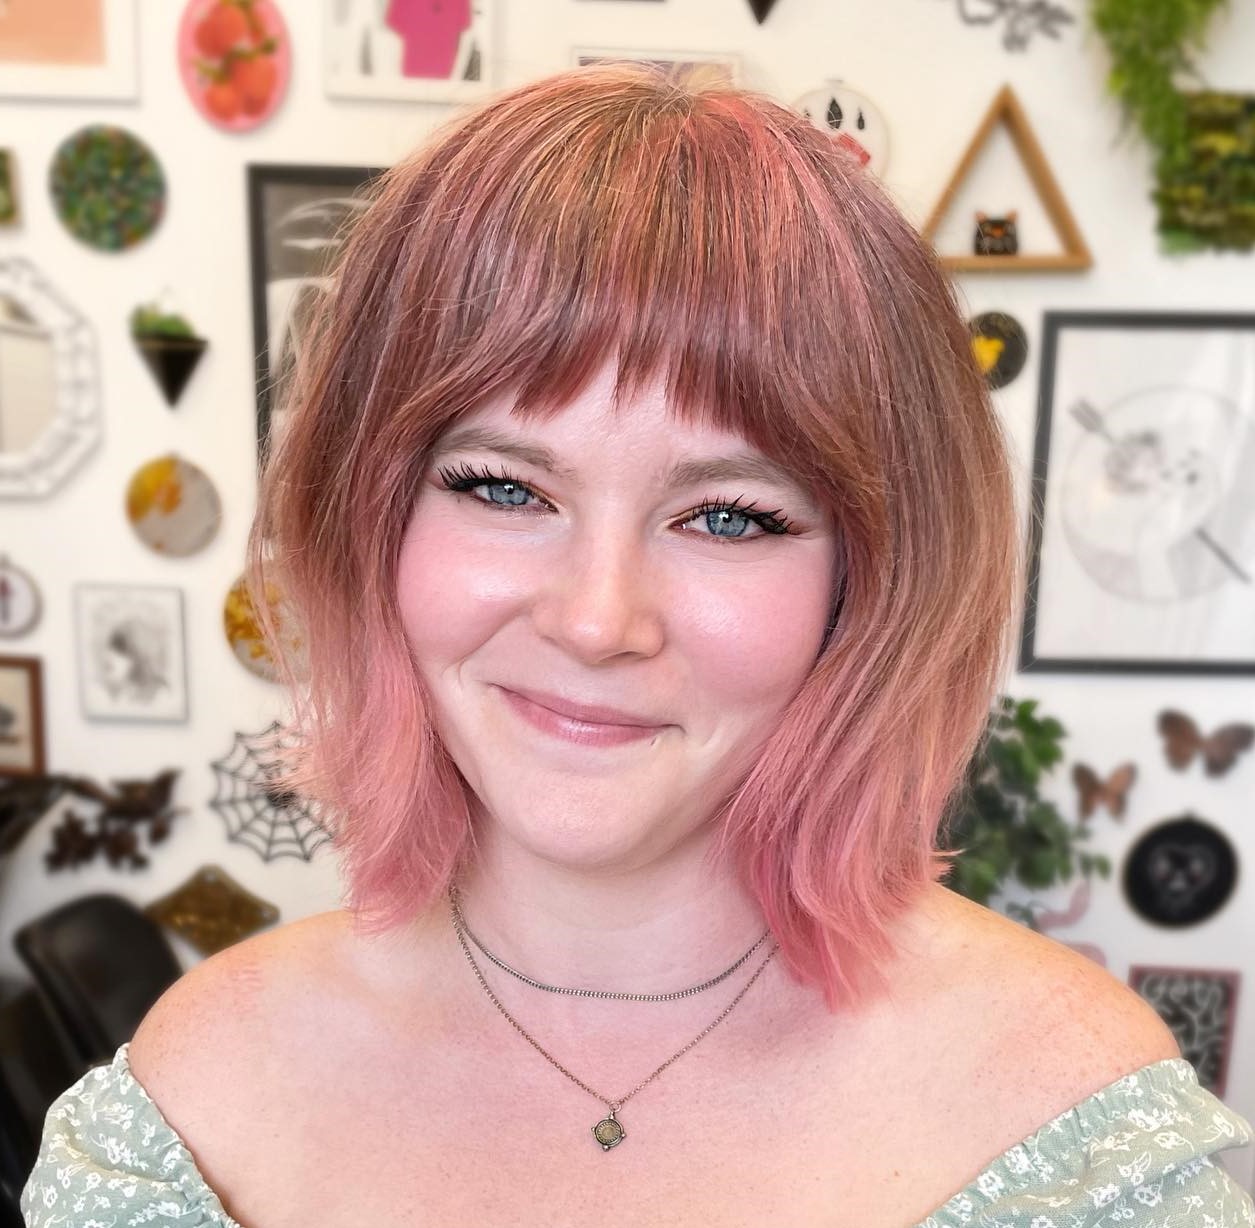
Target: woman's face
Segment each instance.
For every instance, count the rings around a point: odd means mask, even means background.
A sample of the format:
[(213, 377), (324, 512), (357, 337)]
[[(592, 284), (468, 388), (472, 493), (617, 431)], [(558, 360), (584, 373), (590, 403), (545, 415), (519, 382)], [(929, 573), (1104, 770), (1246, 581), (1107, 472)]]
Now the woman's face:
[[(438, 732), (499, 833), (551, 862), (590, 869), (637, 868), (661, 856), (700, 828), (742, 777), (816, 660), (825, 633), (835, 578), (835, 534), (831, 518), (788, 478), (746, 474), (668, 479), (674, 465), (730, 457), (766, 459), (736, 436), (673, 421), (659, 386), (626, 403), (617, 419), (608, 406), (612, 369), (608, 365), (577, 401), (547, 423), (526, 424), (510, 416), (511, 397), (486, 404), (444, 432), (423, 475), (399, 560), (398, 601), (416, 665), (433, 699)], [(640, 730), (570, 724), (511, 695), (519, 689), (627, 711), (655, 728)], [(528, 449), (528, 456), (454, 440), (468, 430), (491, 431)], [(770, 532), (728, 503), (787, 522), (788, 533)], [(471, 487), (459, 493), (447, 488), (446, 479)], [(706, 500), (714, 510), (692, 514)]]

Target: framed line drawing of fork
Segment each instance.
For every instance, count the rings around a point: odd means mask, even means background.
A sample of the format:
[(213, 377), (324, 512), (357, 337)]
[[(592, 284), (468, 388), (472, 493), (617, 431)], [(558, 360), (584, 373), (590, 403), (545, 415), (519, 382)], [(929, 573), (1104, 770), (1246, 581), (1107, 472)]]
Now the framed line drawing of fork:
[(1019, 661), (1021, 671), (1171, 674), (1255, 674), (1255, 337), (1255, 314), (1124, 312), (1045, 312), (1032, 478), (1028, 584)]

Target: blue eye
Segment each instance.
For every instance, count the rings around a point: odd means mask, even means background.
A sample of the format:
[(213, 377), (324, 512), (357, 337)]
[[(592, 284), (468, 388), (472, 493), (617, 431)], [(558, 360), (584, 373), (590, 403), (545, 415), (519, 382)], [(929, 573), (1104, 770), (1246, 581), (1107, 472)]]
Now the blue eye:
[[(779, 514), (781, 510), (757, 511), (754, 504), (743, 505), (740, 500), (720, 499), (706, 500), (686, 512), (678, 523), (685, 523), (704, 515), (711, 536), (717, 540), (736, 540), (744, 536), (743, 530), (726, 536), (712, 531), (716, 525), (731, 526), (743, 521), (752, 521), (768, 534), (780, 535), (790, 533), (790, 521)], [(495, 488), (508, 492), (506, 500), (476, 498), (478, 502), (489, 506), (505, 508), (521, 508), (526, 506), (529, 499), (536, 499), (547, 506), (551, 506), (527, 484), (509, 473), (478, 470), (464, 463), (455, 469), (439, 467), (438, 472), (446, 488), (455, 492), (469, 492), (481, 487)], [(754, 534), (746, 540), (752, 540), (761, 534)]]

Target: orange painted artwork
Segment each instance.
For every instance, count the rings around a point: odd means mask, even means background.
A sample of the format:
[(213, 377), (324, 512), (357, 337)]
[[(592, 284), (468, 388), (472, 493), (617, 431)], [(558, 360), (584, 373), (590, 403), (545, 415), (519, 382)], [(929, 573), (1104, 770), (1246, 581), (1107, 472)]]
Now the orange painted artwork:
[(0, 10), (0, 62), (48, 65), (80, 66), (101, 65), (105, 62), (104, 0), (9, 0), (3, 0)]

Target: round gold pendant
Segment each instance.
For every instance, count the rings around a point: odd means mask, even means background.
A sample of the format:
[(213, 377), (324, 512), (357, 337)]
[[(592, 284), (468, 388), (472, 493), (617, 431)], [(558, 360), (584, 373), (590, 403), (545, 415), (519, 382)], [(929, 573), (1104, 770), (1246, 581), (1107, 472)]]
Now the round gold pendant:
[(608, 1117), (600, 1121), (592, 1128), (595, 1137), (605, 1152), (620, 1143), (626, 1135), (621, 1125), (615, 1118), (615, 1111), (611, 1110)]

